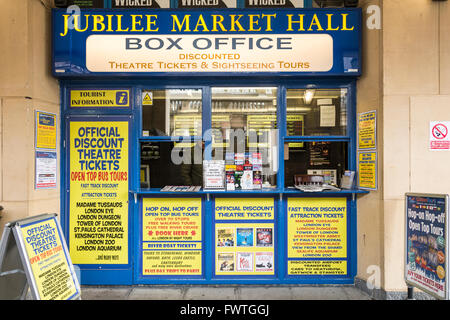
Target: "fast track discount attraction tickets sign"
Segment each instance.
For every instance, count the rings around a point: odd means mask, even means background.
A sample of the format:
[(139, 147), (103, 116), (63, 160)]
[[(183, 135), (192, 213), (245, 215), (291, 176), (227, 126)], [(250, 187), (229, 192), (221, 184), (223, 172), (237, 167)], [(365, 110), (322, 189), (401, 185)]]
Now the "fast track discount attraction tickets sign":
[(288, 275), (304, 275), (308, 274), (325, 275), (343, 275), (347, 273), (347, 198), (288, 198), (288, 231), (287, 235), (288, 245)]
[(69, 247), (72, 259), (75, 264), (128, 264), (128, 197), (129, 183), (128, 168), (129, 163), (128, 154), (129, 124), (125, 121), (71, 121), (70, 126), (70, 207)]

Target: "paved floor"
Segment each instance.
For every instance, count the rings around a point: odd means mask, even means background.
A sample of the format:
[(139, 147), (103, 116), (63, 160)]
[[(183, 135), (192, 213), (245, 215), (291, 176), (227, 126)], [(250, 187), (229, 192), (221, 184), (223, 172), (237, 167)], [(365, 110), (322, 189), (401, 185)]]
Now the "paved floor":
[(268, 286), (209, 286), (205, 287), (191, 286), (146, 286), (124, 287), (104, 287), (82, 286), (81, 291), (81, 296), (83, 300), (372, 300), (370, 296), (358, 289), (352, 286), (322, 286), (318, 287), (298, 286), (280, 286), (276, 287)]

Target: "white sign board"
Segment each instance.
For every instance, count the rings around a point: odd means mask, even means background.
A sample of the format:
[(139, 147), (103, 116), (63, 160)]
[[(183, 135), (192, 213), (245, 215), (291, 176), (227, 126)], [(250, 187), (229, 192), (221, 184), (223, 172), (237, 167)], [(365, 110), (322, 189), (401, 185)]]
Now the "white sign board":
[(90, 72), (234, 72), (327, 72), (333, 68), (333, 38), (326, 34), (242, 34), (234, 36), (230, 35), (203, 35), (93, 35), (89, 36), (86, 42), (86, 65)]
[(430, 121), (430, 151), (450, 151), (450, 121)]

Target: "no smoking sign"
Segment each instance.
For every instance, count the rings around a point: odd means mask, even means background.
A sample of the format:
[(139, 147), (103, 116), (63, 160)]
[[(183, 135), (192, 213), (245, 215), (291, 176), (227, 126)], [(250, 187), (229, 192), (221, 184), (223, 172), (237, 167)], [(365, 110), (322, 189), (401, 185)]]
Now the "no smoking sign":
[(450, 150), (450, 136), (449, 131), (450, 125), (450, 121), (430, 121), (430, 150), (435, 151)]

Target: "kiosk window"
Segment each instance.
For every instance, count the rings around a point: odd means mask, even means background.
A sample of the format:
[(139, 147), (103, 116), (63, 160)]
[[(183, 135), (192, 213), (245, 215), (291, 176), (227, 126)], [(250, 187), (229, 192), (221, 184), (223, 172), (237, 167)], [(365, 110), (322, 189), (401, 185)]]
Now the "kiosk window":
[(347, 89), (287, 89), (287, 136), (345, 136), (347, 133)]
[(340, 186), (340, 178), (344, 171), (348, 169), (348, 142), (315, 141), (311, 142), (306, 142), (286, 143), (285, 150), (285, 187), (294, 187), (296, 175), (323, 175), (325, 183), (336, 186)]
[(203, 143), (199, 141), (197, 142), (141, 142), (141, 165), (140, 184), (141, 188), (161, 188), (167, 185), (178, 186), (202, 186), (203, 174), (202, 169), (203, 147)]
[(142, 95), (142, 136), (202, 136), (202, 91), (197, 89), (170, 89), (168, 90), (143, 90)]
[[(239, 172), (252, 172), (253, 178), (253, 189), (258, 189), (262, 187), (276, 187), (276, 181), (278, 150), (277, 109), (277, 88), (269, 87), (224, 88), (214, 87), (212, 91), (212, 136), (214, 155), (216, 159), (224, 159), (227, 173), (239, 176)], [(243, 183), (236, 183), (238, 189), (251, 188)]]

